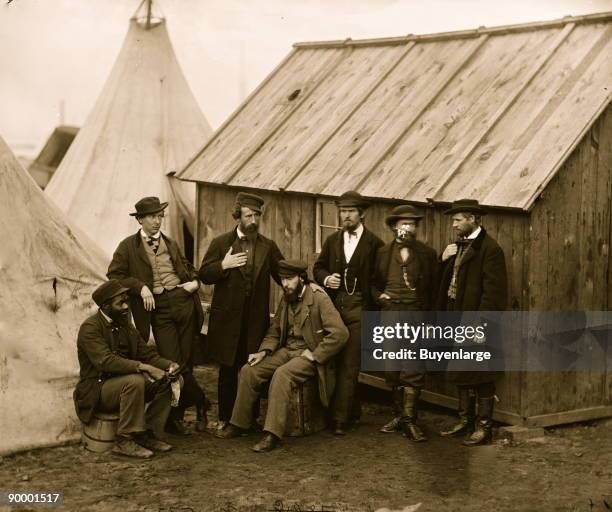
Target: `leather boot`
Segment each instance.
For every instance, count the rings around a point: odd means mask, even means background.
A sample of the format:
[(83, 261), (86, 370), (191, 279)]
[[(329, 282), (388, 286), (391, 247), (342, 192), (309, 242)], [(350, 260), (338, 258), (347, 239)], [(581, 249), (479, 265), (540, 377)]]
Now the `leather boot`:
[(207, 412), (208, 408), (206, 403), (196, 405), (196, 423), (195, 430), (198, 432), (206, 432), (208, 429), (208, 421)]
[(403, 406), (403, 388), (396, 386), (392, 389), (393, 413), (394, 417), (379, 430), (380, 432), (385, 433), (391, 433), (396, 432), (401, 430), (401, 413)]
[(462, 442), (466, 446), (474, 446), (484, 444), (489, 444), (492, 440), (492, 429), (493, 423), (492, 419), (495, 396), (486, 398), (478, 397), (478, 417), (476, 423), (476, 430)]
[(415, 442), (423, 442), (428, 440), (419, 427), (416, 425), (417, 413), (417, 404), (420, 393), (420, 389), (409, 386), (405, 386), (403, 389), (403, 404), (401, 422), (403, 432), (408, 439)]
[(448, 429), (440, 432), (441, 437), (442, 436), (464, 435), (468, 437), (472, 434), (474, 430), (475, 408), (476, 402), (473, 388), (459, 387), (458, 392), (459, 405), (458, 410), (459, 418), (459, 422)]

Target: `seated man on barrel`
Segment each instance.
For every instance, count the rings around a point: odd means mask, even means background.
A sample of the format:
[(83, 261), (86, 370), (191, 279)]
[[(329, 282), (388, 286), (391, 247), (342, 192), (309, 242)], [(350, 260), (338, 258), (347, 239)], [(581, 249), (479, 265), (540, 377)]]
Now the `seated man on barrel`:
[(118, 411), (119, 417), (116, 441), (112, 452), (132, 457), (150, 458), (154, 451), (166, 452), (172, 447), (157, 437), (163, 431), (171, 406), (170, 380), (179, 368), (177, 364), (159, 356), (154, 347), (147, 345), (129, 319), (128, 289), (123, 287), (118, 280), (110, 280), (99, 286), (91, 296), (100, 310), (85, 320), (80, 328), (77, 341), (80, 377), (74, 393), (75, 406), (79, 419), (86, 424), (90, 423), (96, 411), (111, 413)]
[(217, 436), (224, 438), (241, 436), (252, 424), (253, 405), (257, 401), (262, 387), (269, 381), (268, 405), (263, 439), (252, 448), (256, 452), (267, 452), (277, 447), (285, 431), (292, 386), (301, 384), (318, 375), (319, 393), (322, 404), (327, 408), (333, 389), (333, 368), (328, 364), (343, 347), (348, 339), (348, 331), (331, 300), (322, 288), (307, 279), (307, 264), (298, 261), (281, 260), (278, 265), (284, 293), (276, 312), (273, 322), (261, 344), (258, 352), (249, 355), (247, 364), (240, 371), (238, 391), (229, 426)]

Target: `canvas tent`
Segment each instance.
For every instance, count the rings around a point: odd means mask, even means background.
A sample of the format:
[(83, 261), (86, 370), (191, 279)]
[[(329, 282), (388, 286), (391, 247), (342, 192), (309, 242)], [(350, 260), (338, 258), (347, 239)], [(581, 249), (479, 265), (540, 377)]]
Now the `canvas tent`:
[(138, 226), (135, 220), (128, 216), (137, 200), (146, 196), (157, 196), (170, 203), (164, 230), (183, 245), (185, 229), (192, 233), (195, 205), (195, 190), (193, 185), (176, 180), (173, 176), (209, 137), (211, 129), (192, 94), (179, 66), (170, 41), (164, 19), (139, 17), (138, 13), (131, 19), (128, 33), (109, 77), (93, 109), (45, 191), (62, 211), (97, 242), (109, 257), (121, 239), (136, 231)]
[(0, 232), (2, 239), (0, 246), (0, 388), (0, 454), (58, 443), (74, 438), (80, 430), (71, 397), (78, 373), (76, 338), (79, 325), (92, 310), (91, 292), (104, 279), (105, 259), (102, 253), (89, 239), (73, 228), (58, 209), (50, 203), (28, 173), (20, 165), (4, 141), (0, 137)]

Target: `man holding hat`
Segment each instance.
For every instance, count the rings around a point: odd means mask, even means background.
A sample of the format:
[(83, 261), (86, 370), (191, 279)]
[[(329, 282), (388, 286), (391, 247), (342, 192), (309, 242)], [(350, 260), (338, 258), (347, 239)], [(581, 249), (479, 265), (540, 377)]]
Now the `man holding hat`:
[(173, 409), (166, 427), (167, 431), (176, 434), (187, 434), (183, 422), (184, 410), (195, 404), (197, 412), (197, 430), (202, 431), (206, 430), (206, 411), (208, 404), (203, 391), (192, 374), (194, 349), (205, 317), (197, 291), (200, 285), (196, 271), (180, 250), (176, 242), (162, 233), (161, 228), (168, 202), (161, 203), (158, 197), (145, 197), (136, 203), (134, 212), (129, 214), (135, 217), (141, 228), (137, 233), (128, 237), (121, 242), (115, 252), (107, 273), (108, 279), (118, 279), (129, 291), (130, 305), (135, 324), (143, 339), (148, 340), (151, 328), (158, 351), (164, 358), (179, 362), (185, 383), (178, 406)]
[(248, 355), (248, 363), (241, 368), (238, 392), (229, 426), (223, 432), (222, 438), (232, 438), (244, 434), (250, 427), (253, 420), (253, 406), (257, 402), (262, 386), (269, 381), (268, 408), (265, 422), (263, 439), (252, 448), (257, 452), (265, 452), (276, 448), (284, 434), (292, 387), (318, 375), (320, 400), (327, 408), (334, 387), (333, 370), (328, 364), (342, 348), (348, 337), (348, 332), (331, 300), (321, 287), (308, 281), (306, 263), (294, 260), (284, 260), (279, 263), (279, 271), (284, 293), (275, 315), (274, 320), (257, 351)]
[(80, 379), (73, 394), (77, 414), (83, 423), (89, 424), (95, 411), (108, 412), (120, 412), (116, 440), (113, 452), (131, 457), (150, 458), (154, 451), (167, 451), (171, 449), (170, 445), (158, 439), (162, 432), (170, 410), (171, 391), (168, 384), (163, 383), (174, 376), (178, 369), (177, 364), (158, 355), (154, 347), (148, 346), (129, 320), (128, 291), (118, 280), (110, 280), (99, 286), (93, 293), (93, 299), (100, 309), (82, 323), (78, 335), (77, 344), (80, 369)]
[[(500, 246), (485, 230), (481, 225), (481, 217), (487, 213), (475, 199), (461, 199), (453, 203), (451, 208), (444, 213), (452, 216), (452, 225), (457, 238), (457, 242), (447, 245), (441, 257), (443, 268), (437, 309), (443, 311), (501, 311), (506, 309), (507, 301), (507, 277), (504, 253)], [(448, 430), (441, 432), (443, 436), (466, 434), (463, 444), (469, 446), (491, 442), (492, 434), (492, 419), (495, 396), (495, 373), (484, 371), (472, 372), (449, 372), (449, 379), (455, 382), (458, 387), (460, 422)], [(478, 403), (478, 416), (474, 425), (476, 410), (476, 399)], [(488, 337), (492, 330), (488, 328)]]
[(264, 202), (259, 195), (242, 192), (237, 194), (232, 215), (237, 224), (234, 229), (213, 239), (203, 259), (199, 272), (202, 283), (214, 285), (207, 339), (207, 354), (219, 363), (218, 395), (219, 399), (219, 433), (230, 419), (236, 395), (240, 368), (246, 363), (248, 354), (256, 351), (270, 324), (269, 304), (270, 296), (270, 276), (279, 284), (278, 263), (283, 257), (275, 242), (259, 234), (259, 228)]
[[(424, 215), (411, 205), (401, 205), (394, 208), (385, 221), (394, 234), (394, 239), (377, 251), (372, 293), (382, 311), (396, 312), (404, 318), (412, 312), (412, 324), (417, 325), (425, 320), (419, 312), (429, 312), (434, 309), (438, 290), (438, 266), (437, 255), (434, 249), (416, 239), (419, 223)], [(387, 433), (402, 430), (408, 439), (417, 442), (427, 441), (426, 437), (416, 423), (419, 396), (424, 383), (425, 369), (422, 364), (409, 362), (405, 364), (402, 371), (387, 372), (386, 381), (391, 385), (395, 415), (393, 419), (381, 428), (381, 432)]]
[(361, 312), (376, 307), (370, 293), (371, 280), (376, 252), (383, 244), (382, 240), (364, 226), (365, 211), (370, 205), (358, 192), (348, 191), (341, 195), (336, 203), (342, 228), (340, 231), (329, 236), (324, 242), (321, 252), (314, 265), (313, 271), (315, 280), (324, 287), (332, 299), (350, 333), (347, 345), (339, 355), (337, 363), (337, 384), (332, 410), (333, 430), (336, 435), (345, 435), (348, 422), (359, 421), (360, 407), (357, 391), (358, 378), (361, 364)]

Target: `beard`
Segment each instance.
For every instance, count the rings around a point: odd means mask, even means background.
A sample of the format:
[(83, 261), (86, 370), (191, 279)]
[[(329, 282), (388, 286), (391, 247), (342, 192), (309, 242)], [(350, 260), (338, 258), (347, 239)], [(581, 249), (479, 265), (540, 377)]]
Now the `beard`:
[(245, 226), (241, 224), (240, 229), (244, 234), (250, 241), (254, 241), (256, 239), (258, 232), (258, 228), (257, 224), (253, 223), (250, 224)]
[(403, 243), (409, 243), (415, 240), (416, 236), (414, 232), (409, 231), (402, 229), (394, 229), (395, 237), (398, 242)]
[(121, 326), (126, 327), (129, 322), (129, 310), (125, 312), (120, 312), (116, 311), (109, 307), (108, 310), (104, 312), (112, 319), (114, 323), (116, 323)]
[(286, 302), (291, 304), (297, 302), (302, 291), (304, 284), (300, 282), (296, 288), (291, 290), (283, 289), (284, 295)]

